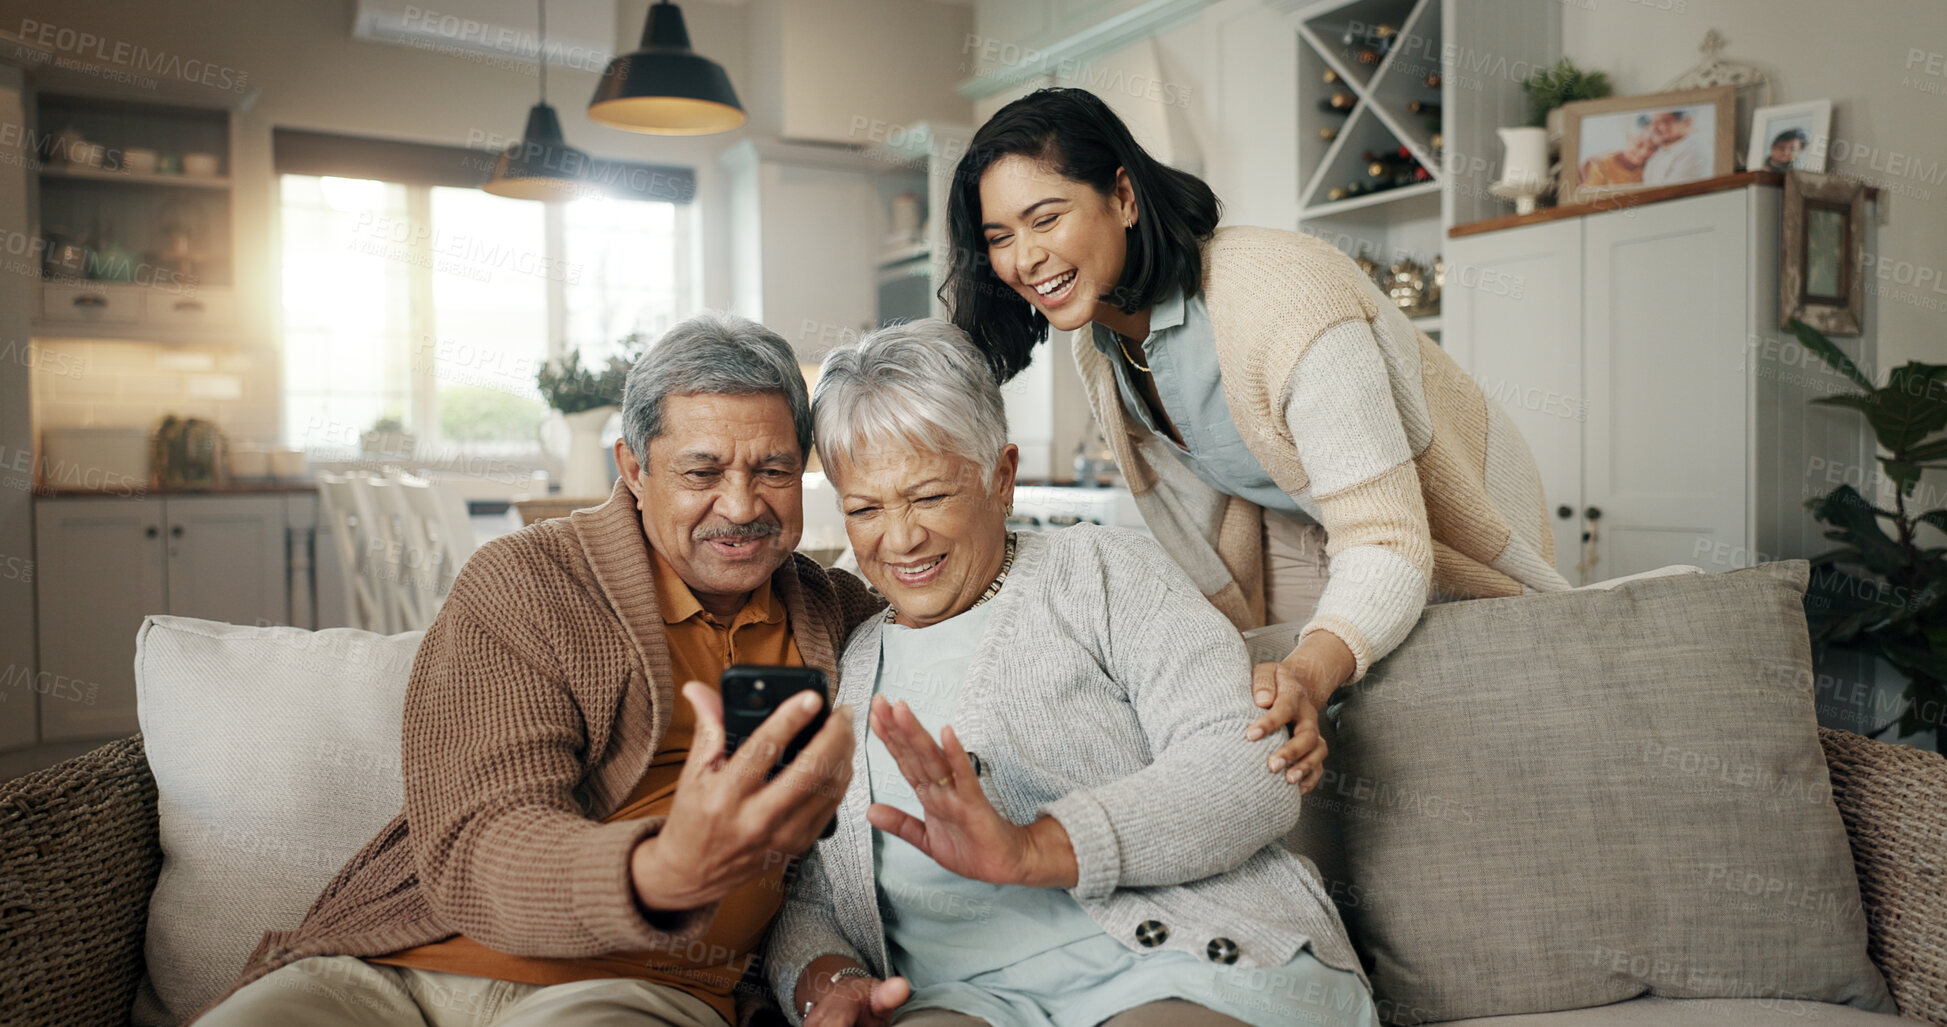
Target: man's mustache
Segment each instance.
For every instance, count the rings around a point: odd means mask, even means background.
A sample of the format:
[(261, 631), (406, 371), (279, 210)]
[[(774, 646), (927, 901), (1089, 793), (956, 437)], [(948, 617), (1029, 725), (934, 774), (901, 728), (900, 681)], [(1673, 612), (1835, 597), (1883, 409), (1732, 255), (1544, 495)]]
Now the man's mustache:
[(781, 534), (782, 524), (768, 517), (742, 524), (722, 523), (699, 528), (693, 534), (693, 540), (703, 542), (724, 538), (744, 539), (749, 538), (769, 538)]

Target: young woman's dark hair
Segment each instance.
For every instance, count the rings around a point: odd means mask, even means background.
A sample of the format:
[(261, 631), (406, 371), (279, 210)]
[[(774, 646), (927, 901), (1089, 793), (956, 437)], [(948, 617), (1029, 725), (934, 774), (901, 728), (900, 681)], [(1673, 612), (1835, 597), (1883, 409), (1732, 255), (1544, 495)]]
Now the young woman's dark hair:
[(1126, 170), (1137, 204), (1138, 222), (1130, 229), (1121, 280), (1106, 299), (1128, 314), (1148, 306), (1175, 284), (1187, 297), (1201, 289), (1201, 245), (1217, 227), (1221, 203), (1201, 179), (1161, 164), (1139, 146), (1116, 114), (1094, 94), (1079, 88), (1040, 89), (1005, 106), (978, 130), (955, 170), (947, 210), (951, 265), (939, 292), (953, 319), (986, 355), (998, 379), (1004, 383), (1030, 364), (1033, 346), (1047, 338), (1048, 322), (1029, 302), (994, 276), (981, 227), (980, 182), (984, 171), (1003, 158), (1018, 155), (1042, 161), (1068, 179), (1085, 183), (1106, 196), (1115, 190), (1117, 170)]

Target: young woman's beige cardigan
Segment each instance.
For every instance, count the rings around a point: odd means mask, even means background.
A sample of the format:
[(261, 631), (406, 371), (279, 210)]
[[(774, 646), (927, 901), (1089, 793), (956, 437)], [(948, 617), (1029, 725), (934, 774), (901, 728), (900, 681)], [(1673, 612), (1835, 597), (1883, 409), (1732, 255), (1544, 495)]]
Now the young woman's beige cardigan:
[[(1244, 443), (1274, 481), (1325, 528), (1332, 573), (1317, 611), (1298, 636), (1325, 629), (1343, 640), (1356, 658), (1355, 681), (1405, 637), (1429, 599), (1503, 596), (1570, 587), (1555, 569), (1553, 540), (1533, 454), (1505, 414), (1345, 256), (1317, 238), (1270, 228), (1221, 228), (1204, 246), (1202, 294), (1216, 341), (1225, 399)], [(1261, 507), (1220, 494), (1189, 473), (1122, 408), (1111, 362), (1083, 331), (1076, 334), (1073, 350), (1091, 405), (1150, 529), (1206, 595), (1241, 630), (1263, 625), (1265, 616)]]

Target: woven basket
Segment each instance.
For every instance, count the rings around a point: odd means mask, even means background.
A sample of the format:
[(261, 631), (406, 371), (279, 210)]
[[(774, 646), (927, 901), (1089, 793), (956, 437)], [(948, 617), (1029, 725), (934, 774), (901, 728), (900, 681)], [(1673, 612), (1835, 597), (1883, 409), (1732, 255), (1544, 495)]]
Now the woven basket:
[(1836, 802), (1848, 832), (1869, 930), (1868, 953), (1883, 974), (1903, 1017), (1947, 1027), (1947, 758), (1923, 750), (1879, 743), (1853, 733), (1820, 728)]
[(0, 1022), (64, 1026), (125, 1025), (143, 970), (143, 943), (150, 898), (162, 863), (157, 826), (157, 793), (139, 734), (0, 786)]

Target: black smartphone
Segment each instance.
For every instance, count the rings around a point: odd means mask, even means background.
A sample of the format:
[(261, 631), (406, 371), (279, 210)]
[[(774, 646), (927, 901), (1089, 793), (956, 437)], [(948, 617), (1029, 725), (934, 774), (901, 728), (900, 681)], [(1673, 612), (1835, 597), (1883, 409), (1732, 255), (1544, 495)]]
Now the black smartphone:
[(830, 703), (830, 694), (825, 673), (815, 668), (738, 664), (725, 669), (720, 678), (726, 736), (726, 756), (734, 754), (738, 747), (756, 731), (760, 725), (787, 701), (806, 691), (815, 692), (823, 701), (817, 714), (784, 748), (769, 772), (773, 776), (794, 759), (810, 742), (826, 722)]

